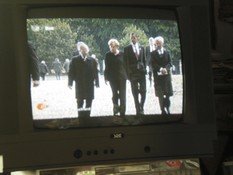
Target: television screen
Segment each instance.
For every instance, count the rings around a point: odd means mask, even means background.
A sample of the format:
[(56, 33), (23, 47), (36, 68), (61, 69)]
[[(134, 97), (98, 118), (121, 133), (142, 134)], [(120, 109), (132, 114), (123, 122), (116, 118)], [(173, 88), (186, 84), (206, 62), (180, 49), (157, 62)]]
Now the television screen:
[[(78, 8), (76, 12), (73, 12), (64, 17), (54, 16), (52, 11), (45, 15), (39, 15), (40, 9), (29, 10), (27, 22), (27, 31), (28, 41), (34, 48), (39, 60), (40, 74), (40, 85), (36, 87), (31, 86), (31, 101), (32, 115), (35, 127), (40, 128), (60, 128), (87, 127), (137, 125), (179, 121), (183, 115), (183, 85), (182, 56), (180, 44), (179, 27), (175, 11), (171, 10), (153, 10), (157, 15), (151, 16), (147, 19), (145, 14), (133, 16), (129, 15), (130, 7), (124, 17), (124, 12), (119, 16), (109, 18), (107, 16), (88, 16)], [(139, 64), (143, 65), (143, 70), (138, 69)], [(83, 53), (82, 46), (89, 50)], [(148, 8), (148, 14), (152, 13), (152, 9)], [(137, 38), (135, 42), (133, 38), (132, 34)], [(139, 52), (139, 57), (134, 53)], [(137, 43), (134, 50), (134, 42)], [(99, 11), (98, 7), (95, 11)]]

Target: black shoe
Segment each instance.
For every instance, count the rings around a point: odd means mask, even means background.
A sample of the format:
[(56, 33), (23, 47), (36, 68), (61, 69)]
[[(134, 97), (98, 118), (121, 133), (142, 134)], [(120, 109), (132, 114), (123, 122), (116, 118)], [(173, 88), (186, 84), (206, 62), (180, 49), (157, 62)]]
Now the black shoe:
[(170, 115), (170, 109), (168, 108), (166, 108), (167, 114)]
[(141, 114), (140, 110), (136, 110), (136, 114), (137, 116)]
[(144, 103), (140, 103), (140, 114), (143, 115), (144, 115)]
[(125, 113), (122, 113), (121, 111), (120, 116), (125, 116)]
[(140, 110), (140, 114), (143, 115), (144, 115), (144, 109), (142, 107)]
[(120, 111), (120, 107), (118, 105), (114, 105), (113, 110), (113, 115), (116, 116)]
[(144, 111), (142, 110), (140, 110), (136, 112), (136, 114), (137, 116), (142, 115), (144, 115)]
[(167, 115), (167, 112), (164, 110), (163, 109), (161, 114), (163, 115)]

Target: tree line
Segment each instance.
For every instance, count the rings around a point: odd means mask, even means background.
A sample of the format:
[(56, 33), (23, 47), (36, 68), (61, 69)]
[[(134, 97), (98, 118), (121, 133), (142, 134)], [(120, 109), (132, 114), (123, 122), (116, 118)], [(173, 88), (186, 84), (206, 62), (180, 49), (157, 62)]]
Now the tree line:
[(59, 58), (63, 62), (66, 58), (70, 59), (73, 55), (73, 53), (76, 49), (76, 44), (79, 40), (85, 42), (90, 48), (90, 53), (95, 54), (97, 58), (104, 59), (106, 53), (109, 49), (107, 43), (109, 39), (116, 38), (120, 43), (120, 50), (130, 43), (129, 33), (134, 32), (140, 35), (139, 43), (142, 45), (147, 46), (149, 37), (163, 36), (165, 40), (165, 46), (169, 51), (174, 62), (179, 61), (181, 58), (180, 43), (178, 25), (176, 21), (166, 20), (138, 19), (111, 19), (89, 18), (43, 18), (41, 19), (27, 19), (27, 28), (28, 38), (37, 51), (39, 59), (48, 62), (52, 62), (55, 58)]

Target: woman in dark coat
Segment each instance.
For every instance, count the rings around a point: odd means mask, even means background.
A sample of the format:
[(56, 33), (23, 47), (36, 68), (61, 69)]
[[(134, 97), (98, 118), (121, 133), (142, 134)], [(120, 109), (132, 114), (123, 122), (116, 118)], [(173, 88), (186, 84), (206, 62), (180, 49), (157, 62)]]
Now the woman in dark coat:
[(126, 106), (126, 81), (127, 77), (123, 56), (123, 52), (119, 51), (119, 42), (115, 39), (110, 39), (108, 43), (110, 51), (106, 53), (105, 58), (105, 68), (104, 72), (105, 82), (109, 82), (112, 90), (113, 113), (115, 116), (118, 112), (122, 116), (126, 115), (125, 114)]
[(55, 72), (56, 78), (58, 80), (60, 80), (60, 78), (62, 71), (62, 65), (58, 58), (56, 58), (54, 62), (52, 64), (52, 68)]
[[(80, 55), (73, 57), (70, 63), (69, 71), (68, 76), (68, 85), (71, 89), (74, 80), (75, 82), (76, 97), (77, 101), (78, 109), (87, 108), (91, 108), (92, 102), (94, 98), (94, 85), (96, 85), (96, 87), (99, 87), (99, 82), (97, 65), (97, 61), (93, 58), (88, 55), (89, 50), (88, 46), (84, 43), (83, 42), (80, 46)], [(84, 102), (86, 102), (85, 106), (84, 107)]]
[(151, 64), (153, 72), (154, 80), (155, 95), (158, 97), (161, 111), (162, 114), (170, 114), (170, 101), (169, 97), (173, 95), (173, 92), (172, 83), (170, 70), (172, 66), (169, 52), (163, 47), (164, 41), (163, 37), (159, 37), (161, 36), (155, 38), (156, 50), (151, 53)]
[(43, 81), (44, 79), (45, 81), (45, 76), (49, 71), (48, 67), (47, 66), (47, 65), (43, 59), (40, 64), (40, 75)]

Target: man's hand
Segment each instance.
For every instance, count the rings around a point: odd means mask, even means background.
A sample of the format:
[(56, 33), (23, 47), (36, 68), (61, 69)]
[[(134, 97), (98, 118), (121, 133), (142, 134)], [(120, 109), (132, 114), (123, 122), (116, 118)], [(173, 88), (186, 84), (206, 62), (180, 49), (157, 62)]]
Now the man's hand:
[(98, 89), (100, 87), (99, 84), (100, 83), (96, 83), (95, 85)]
[(161, 68), (160, 71), (161, 75), (166, 75), (167, 73), (167, 72), (166, 68)]
[(33, 81), (33, 87), (35, 87), (39, 86), (40, 82), (37, 80), (38, 81)]

